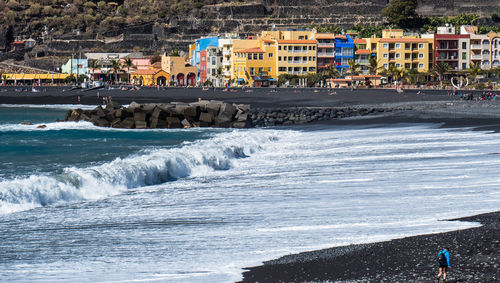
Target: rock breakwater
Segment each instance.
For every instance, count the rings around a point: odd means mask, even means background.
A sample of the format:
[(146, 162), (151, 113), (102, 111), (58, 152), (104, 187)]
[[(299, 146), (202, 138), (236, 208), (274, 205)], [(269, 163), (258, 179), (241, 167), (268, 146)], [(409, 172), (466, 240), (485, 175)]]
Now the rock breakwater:
[(91, 110), (74, 109), (67, 112), (65, 121), (88, 121), (97, 126), (106, 127), (133, 129), (178, 128), (200, 127), (241, 128), (246, 128), (251, 126), (251, 121), (248, 112), (251, 106), (242, 104), (232, 104), (219, 101), (201, 101), (190, 103), (174, 102), (166, 104), (140, 104), (133, 102), (127, 107), (122, 106), (117, 103), (113, 102), (108, 103), (104, 108), (99, 105), (95, 109)]
[(242, 104), (232, 104), (214, 100), (206, 101), (202, 100), (192, 103), (173, 102), (166, 104), (140, 104), (133, 102), (127, 107), (122, 106), (114, 102), (108, 103), (105, 107), (99, 106), (92, 110), (73, 109), (67, 112), (65, 121), (88, 121), (97, 126), (106, 127), (136, 129), (175, 128), (208, 127), (229, 128), (242, 128), (299, 125), (314, 122), (353, 117), (384, 114), (399, 109), (387, 108), (355, 107), (347, 107), (325, 108), (297, 107), (277, 109), (251, 109), (250, 105)]

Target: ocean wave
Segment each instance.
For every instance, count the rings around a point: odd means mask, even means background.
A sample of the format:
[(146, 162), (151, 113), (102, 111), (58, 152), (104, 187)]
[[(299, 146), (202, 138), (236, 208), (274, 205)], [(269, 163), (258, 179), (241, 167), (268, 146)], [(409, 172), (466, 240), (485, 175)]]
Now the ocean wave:
[(226, 170), (231, 168), (233, 159), (246, 157), (261, 149), (263, 145), (272, 143), (278, 139), (278, 131), (256, 130), (236, 130), (231, 132), (221, 133), (210, 139), (186, 143), (179, 148), (157, 149), (123, 158), (118, 158), (112, 161), (101, 165), (84, 168), (66, 167), (60, 175), (33, 175), (27, 178), (4, 180), (0, 181), (0, 213), (4, 214), (59, 203), (86, 200), (95, 200), (121, 193), (128, 189), (159, 184), (190, 176), (208, 175), (214, 170)]

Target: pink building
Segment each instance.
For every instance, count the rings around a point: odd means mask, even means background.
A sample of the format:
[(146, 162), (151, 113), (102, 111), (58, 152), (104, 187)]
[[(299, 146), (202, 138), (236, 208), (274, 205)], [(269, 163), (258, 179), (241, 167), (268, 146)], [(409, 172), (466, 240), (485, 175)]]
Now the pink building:
[(207, 79), (207, 52), (208, 51), (204, 50), (200, 52), (200, 81), (203, 85)]

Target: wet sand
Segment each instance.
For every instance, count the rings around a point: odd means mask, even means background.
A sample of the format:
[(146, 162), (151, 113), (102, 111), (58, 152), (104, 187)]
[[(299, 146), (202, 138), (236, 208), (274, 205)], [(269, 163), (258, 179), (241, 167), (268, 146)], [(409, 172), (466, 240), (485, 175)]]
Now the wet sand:
[(272, 261), (266, 262), (261, 266), (253, 267), (243, 274), (244, 278), (241, 282), (412, 282), (434, 282), (437, 274), (437, 252), (444, 246), (449, 246), (451, 255), (450, 260), (451, 265), (446, 282), (451, 283), (463, 282), (486, 283), (500, 282), (500, 212), (496, 212), (458, 219), (464, 221), (480, 222), (483, 226), (474, 228), (444, 233), (417, 236), (376, 243), (338, 247), (286, 256)]

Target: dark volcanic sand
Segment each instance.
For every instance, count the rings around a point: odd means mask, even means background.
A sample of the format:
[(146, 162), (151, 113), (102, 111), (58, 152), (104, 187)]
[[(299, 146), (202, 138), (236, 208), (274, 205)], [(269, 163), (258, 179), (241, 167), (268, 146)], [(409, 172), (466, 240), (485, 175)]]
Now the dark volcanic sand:
[[(103, 89), (88, 91), (72, 90), (68, 87), (37, 87), (41, 92), (36, 93), (28, 91), (16, 92), (14, 87), (0, 87), (0, 104), (82, 104), (95, 105), (101, 102), (103, 96), (111, 96), (113, 100), (121, 104), (128, 104), (133, 101), (140, 103), (166, 103), (174, 101), (185, 102), (193, 102), (200, 98), (208, 100), (221, 100), (226, 102), (248, 104), (255, 108), (270, 108), (304, 106), (319, 107), (332, 107), (350, 105), (392, 102), (435, 101), (451, 101), (458, 100), (458, 96), (448, 96), (446, 91), (426, 90), (424, 95), (417, 95), (417, 90), (406, 90), (402, 95), (391, 89), (359, 89), (352, 91), (348, 89), (331, 90), (327, 89), (311, 89), (277, 88), (275, 93), (271, 89), (261, 88), (251, 89), (251, 93), (240, 89), (232, 89), (236, 92), (225, 92), (221, 89), (204, 91), (199, 88), (168, 88), (159, 90), (155, 88), (145, 88), (135, 91), (128, 91)], [(97, 99), (98, 91), (101, 99)], [(78, 102), (78, 96), (80, 96), (80, 102)], [(336, 93), (331, 95), (332, 91)]]
[(480, 282), (489, 283), (500, 282), (500, 212), (496, 212), (458, 219), (465, 221), (480, 222), (483, 226), (475, 228), (444, 233), (417, 236), (370, 244), (353, 245), (291, 255), (267, 262), (263, 266), (253, 267), (243, 274), (245, 279), (241, 282), (417, 282), (435, 282), (434, 278), (437, 274), (437, 253), (441, 247), (446, 246), (450, 248), (450, 256), (451, 267), (448, 273), (447, 283), (464, 282)]

